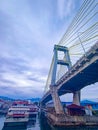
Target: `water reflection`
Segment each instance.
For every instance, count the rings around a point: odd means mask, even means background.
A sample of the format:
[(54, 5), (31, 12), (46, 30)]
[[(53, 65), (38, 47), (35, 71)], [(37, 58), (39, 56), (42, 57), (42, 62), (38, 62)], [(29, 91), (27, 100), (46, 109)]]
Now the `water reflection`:
[(65, 127), (62, 128), (58, 127), (53, 127), (52, 130), (98, 130), (98, 126), (94, 127), (69, 127), (71, 128)]
[(34, 118), (28, 122), (27, 126), (23, 127), (24, 126), (19, 126), (15, 127), (17, 126), (9, 127), (4, 126), (2, 130), (98, 130), (98, 126), (94, 127), (82, 127), (84, 126), (78, 127), (54, 127), (51, 125), (49, 123), (45, 117), (46, 116), (40, 115), (39, 117), (35, 118)]
[(5, 118), (5, 116), (4, 115), (0, 115), (0, 130), (2, 129)]
[(36, 123), (36, 119), (32, 119), (34, 120), (29, 121), (27, 126), (27, 130), (28, 129), (35, 127)]
[(17, 126), (11, 127), (6, 127), (4, 126), (2, 130), (26, 130), (26, 128), (22, 127), (18, 127), (20, 126), (16, 127)]
[(31, 130), (31, 128), (34, 128), (36, 124), (36, 118), (34, 118), (28, 122), (27, 125), (23, 126), (4, 126), (2, 130)]
[(39, 120), (40, 126), (40, 130), (52, 130), (52, 129), (48, 123), (47, 120), (44, 115), (40, 115)]

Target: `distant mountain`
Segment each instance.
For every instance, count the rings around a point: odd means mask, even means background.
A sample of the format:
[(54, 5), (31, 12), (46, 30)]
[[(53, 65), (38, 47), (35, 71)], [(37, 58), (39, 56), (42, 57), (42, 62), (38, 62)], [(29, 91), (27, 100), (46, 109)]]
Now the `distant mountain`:
[[(0, 96), (0, 99), (13, 101), (16, 100), (24, 100), (24, 99), (13, 99), (8, 97), (2, 96)], [(25, 99), (25, 100), (29, 100), (33, 102), (39, 102), (40, 100), (40, 98), (32, 98), (28, 99)]]
[(8, 97), (2, 96), (0, 96), (0, 99), (7, 100), (14, 101), (14, 99)]
[(40, 98), (33, 98), (29, 99), (26, 99), (31, 101), (34, 102), (39, 102), (40, 100)]
[(89, 99), (94, 102), (98, 102), (98, 98), (93, 98), (95, 99)]

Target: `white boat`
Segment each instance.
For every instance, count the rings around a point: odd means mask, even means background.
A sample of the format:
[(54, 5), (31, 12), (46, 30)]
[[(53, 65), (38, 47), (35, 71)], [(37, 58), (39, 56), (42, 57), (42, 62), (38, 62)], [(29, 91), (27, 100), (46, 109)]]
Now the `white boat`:
[(32, 104), (31, 104), (27, 101), (15, 101), (15, 103), (14, 101), (11, 107), (12, 108), (9, 108), (6, 118), (5, 122), (4, 123), (5, 126), (11, 126), (15, 125), (13, 126), (18, 125), (18, 126), (21, 125), (26, 125), (27, 124), (29, 120), (33, 120), (34, 117), (35, 119), (38, 112), (38, 109), (36, 105)]
[(29, 120), (29, 109), (25, 104), (24, 102), (14, 102), (12, 106), (10, 107), (12, 108), (9, 108), (6, 118), (4, 124), (4, 126), (17, 126), (22, 125), (20, 126), (26, 125), (27, 125), (27, 124)]

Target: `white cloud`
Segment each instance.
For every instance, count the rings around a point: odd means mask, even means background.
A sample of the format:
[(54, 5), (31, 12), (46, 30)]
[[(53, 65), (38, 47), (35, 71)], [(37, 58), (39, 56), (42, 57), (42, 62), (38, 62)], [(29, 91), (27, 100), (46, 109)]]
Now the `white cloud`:
[(57, 3), (58, 10), (58, 14), (61, 20), (66, 17), (70, 15), (71, 15), (73, 8), (74, 10), (75, 5), (73, 4), (76, 3), (72, 0), (58, 0)]

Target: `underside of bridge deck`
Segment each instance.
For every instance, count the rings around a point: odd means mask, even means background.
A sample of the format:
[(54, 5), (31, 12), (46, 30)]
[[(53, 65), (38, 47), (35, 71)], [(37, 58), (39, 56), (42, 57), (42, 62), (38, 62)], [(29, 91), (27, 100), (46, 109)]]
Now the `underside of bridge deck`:
[(62, 86), (59, 90), (59, 95), (62, 95), (67, 92), (73, 92), (81, 89), (85, 87), (86, 86), (91, 85), (89, 84), (93, 84), (97, 82), (98, 82), (98, 59), (97, 61), (93, 63), (86, 68), (80, 72), (75, 76), (73, 77), (68, 81), (64, 84)]

